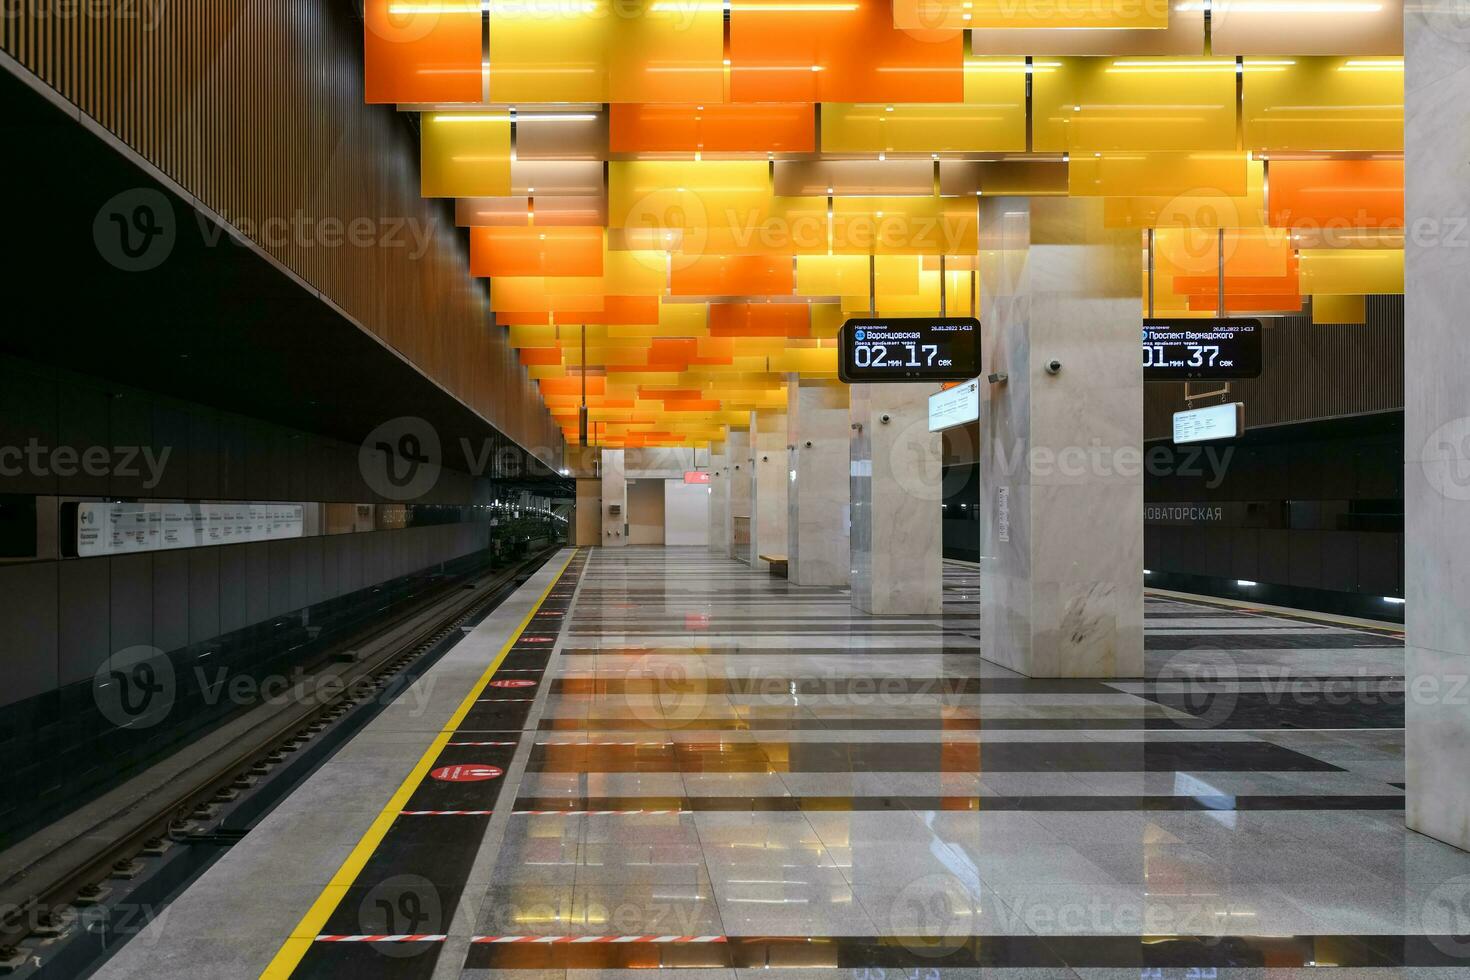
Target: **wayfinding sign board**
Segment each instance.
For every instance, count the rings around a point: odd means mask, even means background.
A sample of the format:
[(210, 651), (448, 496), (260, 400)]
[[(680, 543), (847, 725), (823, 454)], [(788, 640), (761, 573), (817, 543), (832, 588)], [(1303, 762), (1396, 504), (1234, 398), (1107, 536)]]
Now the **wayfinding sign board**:
[(977, 421), (980, 413), (979, 380), (973, 379), (930, 396), (929, 403), (929, 432), (936, 432)]
[(1174, 443), (1178, 445), (1238, 438), (1244, 433), (1244, 404), (1236, 402), (1176, 413), (1173, 417)]

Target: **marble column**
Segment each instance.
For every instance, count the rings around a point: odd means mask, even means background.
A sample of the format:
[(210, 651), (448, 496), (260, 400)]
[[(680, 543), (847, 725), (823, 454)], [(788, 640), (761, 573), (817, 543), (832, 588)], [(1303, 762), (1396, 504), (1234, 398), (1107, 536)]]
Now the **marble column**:
[(601, 506), (602, 484), (601, 479), (585, 478), (577, 478), (576, 483), (576, 508), (574, 534), (574, 544), (579, 547), (594, 547), (600, 544), (602, 525)]
[(625, 451), (620, 449), (602, 450), (602, 547), (622, 547), (626, 545), (627, 497), (625, 471)]
[(748, 560), (750, 546), (752, 502), (751, 434), (748, 429), (728, 427), (726, 439), (726, 469), (728, 488), (728, 504), (725, 515), (726, 527), (722, 538), (728, 542), (727, 556), (733, 559)]
[(730, 543), (728, 538), (729, 524), (727, 517), (729, 505), (729, 465), (724, 442), (718, 442), (711, 445), (709, 470), (711, 475), (708, 546), (711, 552), (721, 555), (729, 555)]
[(788, 437), (791, 448), (791, 471), (794, 475), (788, 490), (788, 580), (797, 585), (843, 587), (850, 582), (850, 487), (849, 474), (851, 425), (847, 385), (824, 381), (799, 381), (794, 378), (788, 384)]
[(753, 442), (752, 539), (752, 568), (767, 572), (770, 564), (759, 559), (759, 555), (786, 556), (788, 543), (787, 526), (790, 477), (787, 418), (783, 412), (752, 412), (751, 430)]
[(1143, 391), (1141, 361), (1141, 252), (1138, 232), (1104, 229), (1101, 198), (987, 198), (980, 200), (980, 256), (983, 371), (1007, 373), (1009, 383), (982, 386), (980, 469), (982, 652), (987, 659), (1034, 677), (1137, 677), (1143, 674)]
[(1425, 0), (1405, 7), (1405, 175), (1406, 183), (1405, 310), (1405, 467), (1406, 733), (1406, 817), (1409, 828), (1464, 849), (1470, 849), (1470, 755), (1470, 602), (1470, 428), (1470, 342), (1466, 336), (1465, 311), (1470, 308), (1470, 248), (1465, 237), (1470, 200), (1470, 29), (1459, 0)]
[(932, 615), (942, 613), (942, 448), (939, 434), (928, 432), (928, 399), (938, 386), (922, 384), (877, 384), (850, 386), (850, 488), (852, 512), (850, 581), (852, 607), (865, 612), (883, 615), (912, 614)]

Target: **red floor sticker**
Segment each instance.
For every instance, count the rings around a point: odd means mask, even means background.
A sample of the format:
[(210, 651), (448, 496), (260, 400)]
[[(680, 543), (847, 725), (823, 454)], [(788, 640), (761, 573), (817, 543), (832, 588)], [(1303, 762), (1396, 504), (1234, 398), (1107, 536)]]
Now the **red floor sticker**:
[(474, 782), (485, 781), (498, 778), (504, 775), (504, 770), (494, 766), (469, 764), (446, 766), (434, 770), (429, 774), (433, 779), (448, 782)]

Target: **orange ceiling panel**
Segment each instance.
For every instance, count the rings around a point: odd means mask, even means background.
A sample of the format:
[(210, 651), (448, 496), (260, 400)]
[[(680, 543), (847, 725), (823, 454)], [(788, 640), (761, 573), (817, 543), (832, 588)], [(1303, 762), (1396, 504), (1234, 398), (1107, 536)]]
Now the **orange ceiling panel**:
[(650, 344), (648, 358), (648, 364), (651, 368), (676, 370), (680, 371), (687, 370), (691, 358), (697, 355), (697, 340), (691, 339), (654, 338)]
[(964, 67), (963, 32), (958, 30), (923, 31), (894, 29), (891, 0), (825, 0), (796, 4), (781, 0), (741, 0), (730, 12), (729, 43), (731, 99), (737, 102), (960, 102), (964, 100)]
[(478, 277), (501, 276), (599, 276), (603, 274), (603, 228), (597, 227), (475, 227), (470, 232), (471, 258), (471, 274)]
[[(565, 378), (543, 379), (539, 382), (543, 395), (569, 395), (579, 397), (582, 393), (583, 379), (579, 373)], [(604, 395), (606, 390), (606, 380), (605, 376), (595, 375), (586, 377), (586, 389), (589, 397)]]
[(562, 365), (562, 352), (560, 348), (553, 347), (551, 348), (524, 348), (519, 351), (520, 361), (527, 366), (542, 365)]
[(1404, 160), (1360, 160), (1271, 160), (1269, 174), (1269, 221), (1272, 226), (1304, 230), (1361, 228), (1402, 229), (1404, 225)]
[(744, 295), (762, 296), (791, 295), (794, 291), (794, 264), (790, 254), (739, 256), (700, 256), (686, 263), (676, 263), (671, 274), (671, 296), (721, 296)]
[(601, 310), (578, 315), (576, 322), (584, 322), (590, 324), (625, 325), (632, 324), (655, 324), (659, 322), (659, 299), (655, 296), (607, 296), (603, 298)]
[(729, 304), (712, 304), (710, 308), (710, 333), (713, 338), (759, 337), (778, 337), (797, 338), (810, 336), (810, 310), (806, 304), (733, 303)]
[(611, 152), (811, 152), (815, 150), (815, 106), (809, 103), (791, 104), (647, 104), (613, 103), (609, 110)]
[(661, 389), (650, 386), (639, 386), (638, 393), (639, 398), (648, 400), (683, 401), (702, 399), (704, 392), (699, 389)]
[(735, 354), (735, 347), (733, 338), (711, 336), (698, 340), (698, 356), (691, 358), (690, 365), (709, 366), (727, 366), (732, 364)]
[(672, 412), (713, 412), (722, 410), (723, 404), (720, 400), (703, 399), (683, 400), (665, 400), (665, 411)]
[(365, 95), (367, 103), (479, 102), (483, 95), (483, 72), (482, 48), (483, 18), (479, 0), (453, 0), (417, 11), (411, 5), (388, 0), (367, 0), (364, 6), (365, 68)]

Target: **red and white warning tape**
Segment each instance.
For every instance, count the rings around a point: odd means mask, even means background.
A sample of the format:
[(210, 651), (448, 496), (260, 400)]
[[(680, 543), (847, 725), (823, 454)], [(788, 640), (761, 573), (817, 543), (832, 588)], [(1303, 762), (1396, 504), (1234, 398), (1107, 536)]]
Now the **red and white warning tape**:
[(478, 936), (472, 938), (471, 942), (477, 944), (617, 944), (637, 943), (692, 944), (725, 943), (728, 938), (723, 936)]
[(527, 815), (555, 815), (562, 816), (585, 815), (669, 815), (689, 813), (694, 811), (675, 809), (631, 809), (629, 810), (521, 810), (513, 811), (512, 815), (520, 816)]
[(494, 810), (421, 810), (415, 811), (406, 810), (400, 811), (400, 815), (407, 816), (482, 816), (493, 815)]
[(563, 741), (561, 742), (537, 742), (536, 746), (555, 747), (626, 747), (630, 746), (649, 747), (660, 747), (673, 748), (676, 743), (665, 741), (619, 741), (577, 742)]
[(342, 943), (396, 943), (419, 942), (442, 942), (447, 939), (447, 935), (441, 934), (417, 934), (397, 935), (379, 934), (377, 935), (317, 935), (316, 942)]
[(519, 744), (513, 741), (470, 741), (468, 742), (453, 742), (447, 743), (447, 747), (512, 747)]

